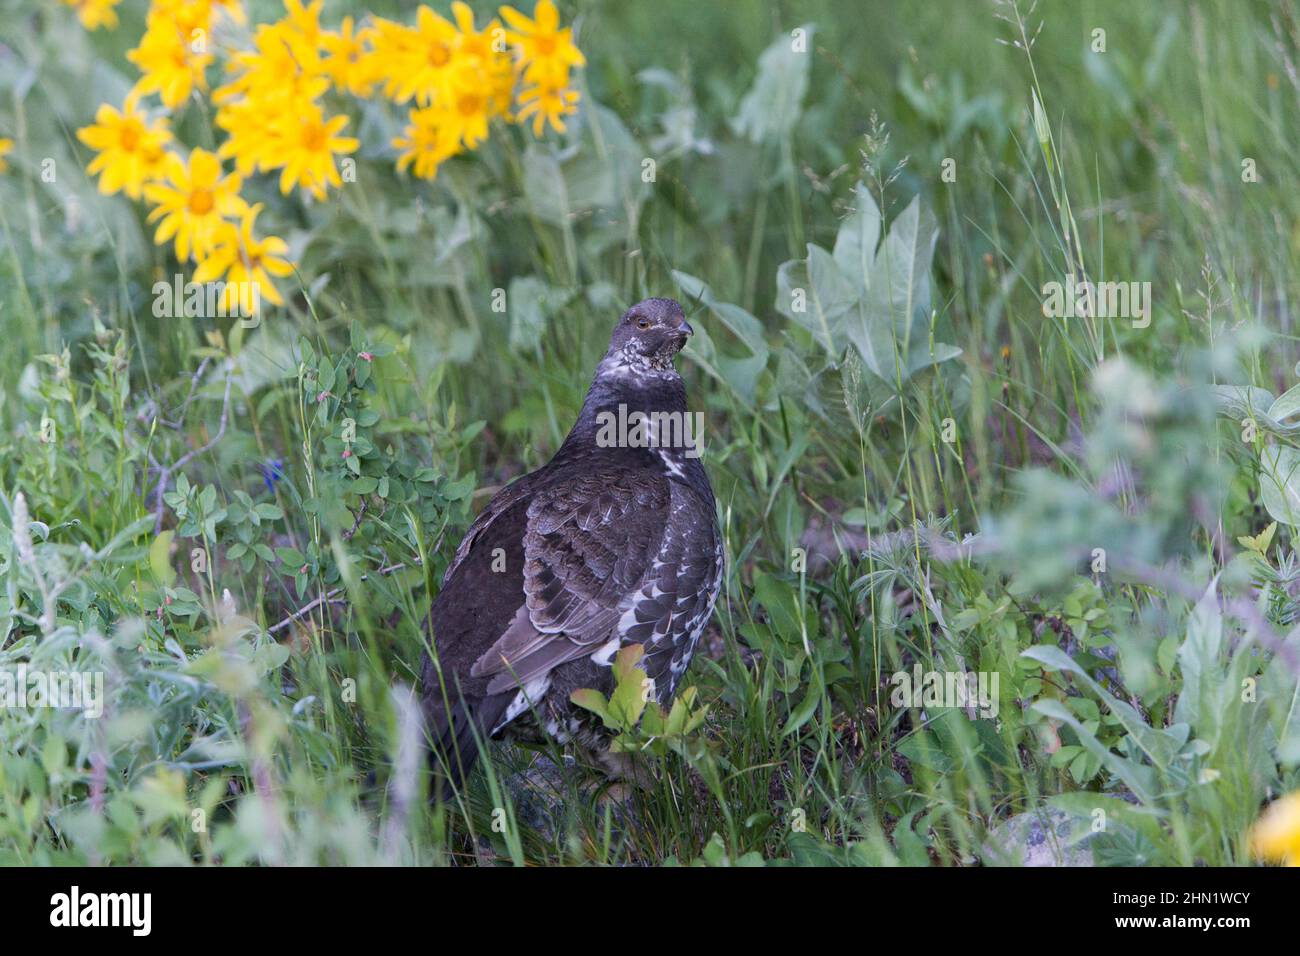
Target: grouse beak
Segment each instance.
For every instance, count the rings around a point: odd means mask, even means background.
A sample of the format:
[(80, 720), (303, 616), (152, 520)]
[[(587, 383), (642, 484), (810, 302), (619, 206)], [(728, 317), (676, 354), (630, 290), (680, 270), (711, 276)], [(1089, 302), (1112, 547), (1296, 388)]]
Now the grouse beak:
[(694, 332), (692, 327), (683, 319), (673, 330), (673, 343), (675, 347), (675, 351), (679, 351), (684, 348), (689, 337), (693, 336)]

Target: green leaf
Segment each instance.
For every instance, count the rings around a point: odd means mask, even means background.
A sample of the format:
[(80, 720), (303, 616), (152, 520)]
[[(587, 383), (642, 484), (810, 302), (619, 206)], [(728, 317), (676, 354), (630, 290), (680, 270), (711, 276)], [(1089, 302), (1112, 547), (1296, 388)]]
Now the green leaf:
[(253, 665), (262, 673), (268, 673), (281, 667), (288, 661), (290, 654), (289, 648), (285, 645), (273, 642), (263, 644), (256, 649), (253, 656)]
[(509, 319), (509, 345), (512, 350), (531, 352), (539, 346), (553, 305), (550, 301), (556, 294), (546, 282), (535, 276), (522, 276), (511, 279), (508, 286), (506, 307)]
[(646, 673), (637, 666), (645, 654), (641, 644), (631, 644), (624, 647), (618, 652), (613, 663), (616, 685), (609, 702), (609, 713), (621, 730), (631, 730), (637, 726), (647, 703), (645, 689)]
[(712, 333), (701, 323), (696, 323), (696, 333), (691, 345), (684, 354), (747, 403), (752, 403), (755, 399), (758, 377), (766, 367), (769, 354), (761, 322), (741, 307), (717, 300), (707, 284), (691, 275), (673, 269), (672, 274), (687, 303), (701, 302), (750, 352), (749, 358), (733, 358), (724, 354), (715, 346)]
[[(1050, 669), (1069, 673), (1103, 702), (1150, 761), (1162, 770), (1168, 768), (1181, 743), (1176, 734), (1151, 727), (1131, 705), (1114, 697), (1060, 648), (1049, 645), (1038, 645), (1023, 651), (1021, 656), (1037, 661)], [(1082, 724), (1070, 713), (1070, 723), (1082, 730)], [(1065, 710), (1060, 704), (1057, 708)]]
[(1300, 413), (1300, 384), (1285, 392), (1272, 403), (1267, 412), (1268, 416), (1279, 422), (1284, 422), (1288, 418)]
[(608, 699), (598, 691), (593, 689), (580, 689), (572, 692), (570, 698), (572, 703), (596, 714), (601, 717), (606, 726), (611, 726), (608, 709)]
[(171, 587), (176, 578), (176, 573), (170, 562), (170, 550), (174, 535), (174, 530), (167, 530), (158, 534), (151, 545), (149, 551), (149, 563), (156, 580), (164, 587)]
[(806, 693), (798, 705), (791, 713), (781, 731), (781, 737), (788, 736), (796, 732), (812, 718), (823, 699), (824, 693), (824, 687), (821, 669), (813, 664), (811, 678)]
[(858, 303), (859, 294), (856, 288), (842, 273), (832, 256), (820, 247), (810, 243), (807, 247), (808, 257), (803, 260), (791, 260), (779, 267), (777, 275), (777, 310), (805, 328), (832, 358), (839, 358), (848, 342), (843, 319)]
[(858, 287), (865, 290), (869, 283), (882, 226), (881, 214), (872, 195), (864, 183), (858, 182), (854, 188), (854, 209), (841, 224), (834, 243), (833, 257), (841, 273)]
[(1152, 803), (1155, 793), (1155, 777), (1153, 769), (1126, 759), (1111, 751), (1083, 726), (1059, 701), (1049, 698), (1037, 701), (1032, 705), (1032, 710), (1071, 727), (1082, 745), (1093, 754), (1144, 803)]
[(1197, 727), (1203, 711), (1218, 712), (1220, 694), (1225, 690), (1234, 694), (1236, 689), (1225, 685), (1220, 658), (1224, 642), (1223, 619), (1218, 600), (1216, 576), (1193, 609), (1188, 619), (1186, 639), (1178, 650), (1178, 659), (1184, 684), (1174, 709), (1174, 720)]
[(751, 87), (741, 99), (738, 112), (731, 122), (735, 131), (755, 143), (776, 142), (790, 135), (802, 112), (802, 101), (807, 88), (811, 57), (810, 46), (815, 27), (811, 24), (804, 24), (799, 29), (803, 31), (804, 45), (803, 50), (796, 50), (792, 34), (783, 34), (759, 56), (757, 75)]
[(1242, 535), (1237, 537), (1237, 541), (1244, 547), (1261, 555), (1266, 555), (1275, 534), (1278, 522), (1272, 521), (1265, 529), (1255, 536)]
[(1260, 488), (1261, 500), (1272, 519), (1292, 527), (1300, 526), (1300, 452), (1288, 445), (1272, 444), (1265, 447), (1260, 454)]
[(292, 570), (295, 571), (307, 563), (305, 556), (296, 549), (285, 547), (275, 549), (275, 553), (280, 560)]

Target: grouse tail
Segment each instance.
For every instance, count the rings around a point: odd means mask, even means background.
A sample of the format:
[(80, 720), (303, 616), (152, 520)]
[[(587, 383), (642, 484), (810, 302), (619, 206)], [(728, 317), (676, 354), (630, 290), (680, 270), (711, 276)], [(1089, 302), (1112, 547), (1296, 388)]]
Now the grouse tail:
[(511, 695), (505, 694), (476, 698), (463, 694), (459, 687), (446, 686), (434, 670), (432, 682), (425, 680), (425, 707), (430, 763), (436, 781), (430, 792), (430, 800), (451, 802), (463, 788), (483, 749), (487, 747), (491, 732), (504, 713)]

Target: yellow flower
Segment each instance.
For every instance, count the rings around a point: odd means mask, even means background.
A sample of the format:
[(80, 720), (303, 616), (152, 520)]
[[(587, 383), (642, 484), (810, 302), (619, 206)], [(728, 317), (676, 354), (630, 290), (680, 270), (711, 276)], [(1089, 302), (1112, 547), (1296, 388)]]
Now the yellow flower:
[(433, 180), (442, 162), (459, 152), (458, 142), (442, 122), (445, 112), (431, 107), (410, 110), (410, 124), (406, 126), (402, 135), (392, 140), (392, 146), (400, 151), (396, 168), (401, 171), (411, 167), (417, 177)]
[(453, 24), (434, 12), (428, 6), (422, 5), (418, 8), (416, 25), (414, 29), (382, 19), (377, 19), (375, 36), (372, 42), (377, 62), (383, 68), (384, 94), (397, 102), (406, 102), (414, 95), (420, 104), (426, 106), (449, 92), (457, 48), (458, 34)]
[(134, 89), (141, 94), (157, 92), (165, 105), (171, 110), (184, 102), (193, 89), (206, 90), (205, 68), (214, 60), (212, 54), (207, 52), (210, 41), (206, 31), (206, 20), (197, 19), (197, 12), (193, 6), (177, 7), (177, 15), (151, 11), (146, 31), (138, 47), (127, 53), (127, 58), (139, 68), (143, 74)]
[(502, 6), (500, 10), (502, 16), (513, 29), (507, 31), (506, 38), (517, 49), (526, 82), (556, 87), (567, 85), (570, 68), (585, 66), (585, 58), (573, 42), (571, 28), (557, 29), (559, 22), (558, 12), (552, 0), (538, 0), (534, 9), (534, 19), (530, 20), (510, 6)]
[[(159, 20), (170, 22), (187, 42), (206, 45), (211, 18), (213, 0), (150, 0), (147, 22)], [(199, 35), (194, 31), (202, 31)]]
[(504, 52), (493, 50), (493, 42), (499, 31), (500, 40), (504, 41), (505, 34), (499, 23), (494, 19), (488, 22), (483, 31), (477, 31), (474, 26), (474, 16), (472, 10), (466, 3), (456, 0), (452, 4), (452, 11), (459, 33), (456, 42), (456, 49), (459, 54), (476, 63), (486, 63)]
[(104, 103), (97, 111), (94, 124), (78, 130), (78, 139), (98, 154), (86, 168), (91, 175), (100, 174), (98, 190), (107, 196), (122, 190), (132, 199), (139, 200), (144, 184), (155, 179), (161, 174), (166, 156), (164, 146), (172, 140), (164, 119), (151, 119), (137, 107), (138, 95), (129, 94), (121, 112)]
[(118, 19), (114, 8), (121, 0), (64, 0), (65, 4), (76, 9), (77, 15), (83, 27), (89, 30), (94, 30), (102, 26), (113, 29), (118, 25)]
[(314, 99), (326, 91), (329, 83), (322, 73), (322, 66), (317, 49), (304, 43), (301, 36), (282, 23), (260, 25), (254, 37), (254, 50), (237, 52), (227, 62), (226, 71), (234, 76), (230, 82), (214, 91), (213, 98), (218, 103), (228, 102), (242, 96), (263, 98), (270, 104), (285, 98), (295, 101), (302, 97)]
[(7, 172), (9, 168), (7, 157), (12, 151), (15, 142), (9, 138), (0, 138), (0, 174)]
[[(278, 23), (260, 25), (254, 36), (253, 49), (234, 54), (225, 66), (232, 79), (213, 93), (213, 100), (220, 104), (214, 122), (229, 135), (218, 152), (221, 158), (234, 158), (237, 171), (242, 175), (283, 167), (289, 158), (286, 152), (299, 137), (297, 127), (304, 118), (320, 114), (315, 102), (330, 86), (318, 48), (306, 40), (302, 31), (287, 19)], [(319, 6), (303, 9), (300, 5), (290, 11), (298, 14), (300, 27), (310, 32)]]
[(448, 137), (467, 148), (472, 150), (487, 137), (490, 105), (489, 91), (477, 83), (477, 77), (467, 77), (453, 92), (446, 107), (442, 111), (441, 122)]
[(322, 32), (319, 19), (323, 0), (315, 0), (305, 8), (300, 0), (285, 0), (286, 15), (281, 22), (304, 40), (307, 45), (319, 48)]
[(305, 189), (318, 199), (325, 198), (327, 184), (339, 188), (342, 184), (334, 158), (335, 153), (345, 154), (353, 152), (360, 146), (357, 139), (338, 135), (349, 120), (343, 115), (326, 118), (322, 110), (313, 104), (304, 107), (296, 113), (281, 117), (275, 127), (279, 141), (276, 145), (279, 156), (273, 168), (283, 165), (280, 181), (281, 193), (286, 194), (296, 185)]
[(360, 97), (368, 97), (378, 77), (377, 65), (366, 47), (373, 32), (368, 28), (354, 32), (354, 22), (352, 16), (345, 16), (338, 32), (324, 33), (321, 38), (321, 46), (330, 55), (323, 61), (323, 68), (333, 82), (335, 89)]
[(205, 283), (224, 278), (227, 285), (224, 291), (225, 304), (229, 312), (238, 306), (245, 315), (253, 315), (257, 304), (263, 300), (275, 305), (283, 305), (283, 300), (270, 276), (285, 277), (292, 273), (293, 267), (284, 257), (288, 251), (287, 244), (278, 237), (268, 236), (261, 240), (256, 239), (253, 232), (256, 219), (262, 208), (260, 203), (245, 209), (238, 226), (223, 221), (211, 251), (200, 263), (194, 272), (194, 282)]
[(566, 127), (562, 117), (575, 113), (580, 94), (577, 90), (568, 89), (562, 84), (554, 85), (545, 83), (523, 90), (519, 97), (520, 108), (517, 115), (518, 121), (522, 123), (531, 116), (534, 135), (540, 137), (543, 133), (545, 126), (548, 122), (558, 132), (564, 132)]
[(265, 161), (269, 153), (269, 117), (259, 104), (251, 100), (241, 100), (234, 103), (223, 105), (217, 111), (214, 121), (216, 126), (229, 134), (216, 153), (222, 159), (233, 159), (236, 171), (242, 176), (249, 176), (258, 171), (259, 165)]
[(463, 65), (462, 76), (466, 68), (477, 71), (479, 81), (486, 90), (490, 116), (502, 115), (508, 111), (514, 87), (514, 69), (505, 44), (505, 30), (496, 19), (490, 20), (482, 31), (475, 30), (472, 10), (460, 0), (455, 0), (451, 7), (460, 32), (457, 49), (458, 57)]
[(1264, 859), (1282, 862), (1291, 867), (1300, 866), (1300, 790), (1271, 803), (1251, 830), (1250, 839), (1252, 854)]
[(174, 237), (177, 258), (183, 262), (193, 253), (196, 258), (204, 258), (211, 251), (224, 217), (239, 216), (247, 206), (238, 194), (242, 179), (236, 172), (223, 177), (220, 160), (213, 154), (202, 149), (194, 149), (191, 154), (188, 167), (176, 154), (169, 154), (166, 163), (166, 181), (146, 185), (144, 191), (146, 198), (157, 207), (148, 215), (148, 221), (161, 220), (155, 235), (155, 243), (160, 245)]

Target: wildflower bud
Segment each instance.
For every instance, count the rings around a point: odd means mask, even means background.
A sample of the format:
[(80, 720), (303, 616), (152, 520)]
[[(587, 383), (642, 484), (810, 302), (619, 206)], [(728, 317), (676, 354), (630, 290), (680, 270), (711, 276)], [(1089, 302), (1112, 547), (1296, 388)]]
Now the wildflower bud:
[(342, 459), (347, 459), (351, 457), (352, 453), (351, 449), (345, 449), (342, 454)]
[(307, 574), (309, 569), (307, 564), (304, 564), (298, 571), (299, 574)]
[(373, 354), (367, 351), (363, 351), (358, 353), (358, 357), (363, 360), (369, 362), (373, 361)]
[(330, 394), (329, 390), (324, 390), (317, 394), (316, 399), (317, 403), (323, 402)]

